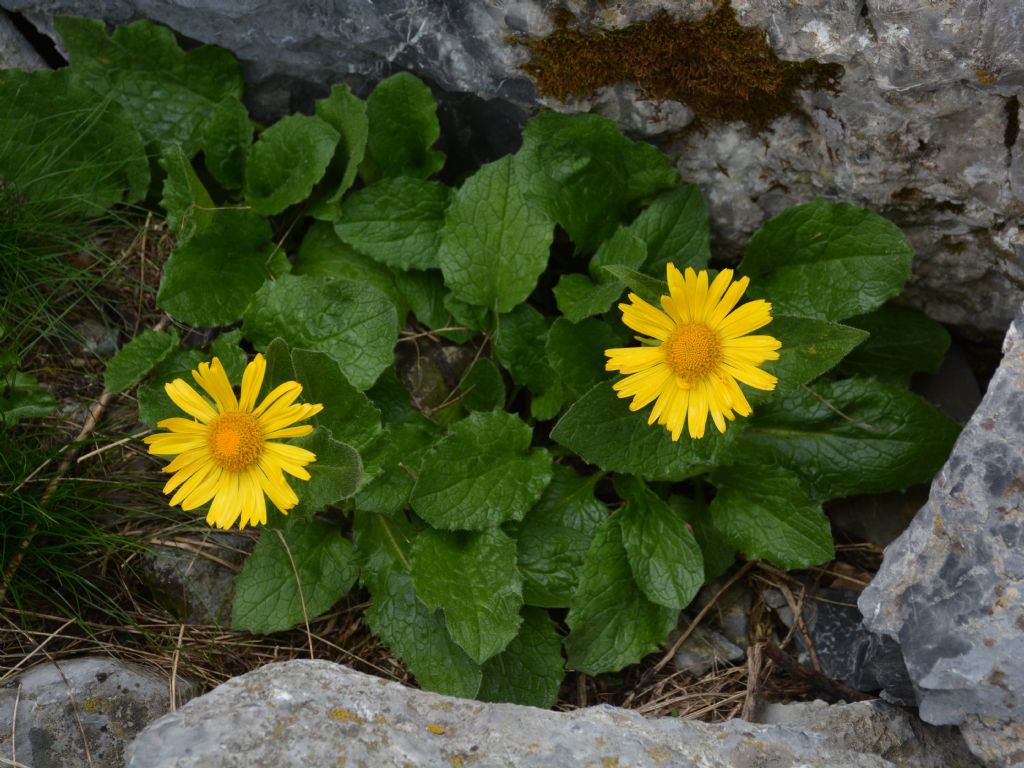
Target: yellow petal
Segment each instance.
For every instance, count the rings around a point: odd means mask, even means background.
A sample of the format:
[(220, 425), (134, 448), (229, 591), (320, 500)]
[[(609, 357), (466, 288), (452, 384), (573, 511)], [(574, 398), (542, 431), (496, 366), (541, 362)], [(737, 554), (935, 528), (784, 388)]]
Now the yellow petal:
[(304, 481), (310, 479), (309, 473), (304, 469), (305, 465), (314, 462), (316, 458), (315, 454), (299, 447), (280, 443), (267, 443), (264, 447), (264, 455), (269, 455), (269, 459), (277, 464), (281, 470)]
[(712, 310), (708, 316), (707, 323), (712, 327), (717, 328), (719, 324), (732, 310), (739, 301), (749, 284), (749, 277), (744, 277), (729, 286), (725, 292), (723, 297), (716, 307)]
[(660, 346), (641, 346), (639, 347), (617, 348), (607, 349), (604, 353), (609, 359), (606, 363), (606, 370), (617, 371), (627, 374), (635, 373), (664, 362), (664, 353)]
[(632, 304), (618, 304), (619, 309), (623, 312), (623, 322), (629, 327), (649, 337), (663, 341), (669, 336), (676, 326), (670, 317), (645, 301), (635, 294), (630, 293), (629, 298)]
[(670, 295), (681, 314), (684, 313), (687, 305), (687, 286), (683, 275), (673, 263), (669, 262), (666, 266), (666, 274)]
[(729, 315), (716, 326), (723, 339), (734, 339), (749, 333), (762, 327), (771, 322), (771, 304), (763, 300), (753, 300), (738, 308)]
[(222, 478), (225, 473), (220, 467), (214, 466), (210, 474), (205, 477), (188, 496), (182, 499), (181, 506), (182, 510), (189, 511), (200, 507), (209, 501), (214, 498)]
[(751, 365), (732, 365), (723, 362), (722, 367), (723, 372), (729, 374), (739, 381), (760, 390), (774, 390), (777, 383), (777, 377)]
[(719, 304), (725, 292), (731, 283), (734, 273), (732, 269), (724, 269), (719, 272), (709, 288), (703, 311), (696, 319), (706, 323), (714, 310)]
[(689, 408), (689, 403), (693, 396), (693, 390), (676, 387), (674, 397), (667, 405), (664, 413), (659, 420), (670, 432), (673, 441), (678, 441), (684, 428)]
[(258, 417), (272, 407), (276, 408), (279, 406), (283, 408), (291, 404), (301, 394), (302, 388), (298, 382), (290, 381), (283, 383), (270, 392), (264, 399), (260, 405), (253, 411), (253, 415)]
[(204, 424), (216, 417), (217, 413), (207, 400), (206, 400), (182, 379), (176, 379), (169, 383), (165, 384), (165, 391), (173, 402), (180, 408)]
[(175, 432), (189, 434), (201, 434), (205, 435), (206, 430), (206, 426), (196, 421), (179, 417), (174, 417), (162, 420), (157, 423), (157, 428), (166, 429)]
[(175, 457), (170, 463), (162, 468), (162, 471), (166, 473), (174, 473), (194, 463), (198, 464), (210, 459), (208, 452), (205, 447), (184, 452)]
[(196, 489), (203, 485), (205, 480), (216, 471), (216, 465), (211, 463), (203, 465), (190, 475), (185, 478), (183, 482), (168, 502), (170, 506), (177, 506), (187, 499)]
[[(253, 525), (266, 525), (267, 519), (265, 498), (260, 481), (260, 472), (256, 466), (246, 472), (241, 482), (249, 487), (250, 505), (248, 509), (248, 524)], [(246, 520), (243, 512), (243, 528)]]
[(149, 446), (149, 453), (153, 455), (173, 455), (205, 447), (205, 437), (198, 435), (180, 435), (176, 433), (161, 433), (147, 436), (144, 440)]
[(242, 411), (251, 412), (254, 407), (263, 383), (266, 369), (266, 362), (263, 354), (257, 354), (247, 366), (243, 374), (240, 394), (239, 407)]
[(197, 370), (192, 371), (193, 378), (213, 399), (221, 413), (238, 410), (238, 402), (224, 368), (218, 357), (214, 357), (210, 363), (200, 363)]
[(309, 404), (296, 404), (281, 409), (273, 408), (269, 409), (258, 418), (264, 433), (269, 433), (290, 425), (296, 422), (305, 420), (317, 414), (322, 410), (322, 406)]
[(702, 383), (691, 390), (687, 415), (690, 438), (699, 439), (704, 437), (708, 413), (707, 393), (705, 387)]
[(268, 440), (292, 438), (305, 436), (311, 433), (315, 428), (311, 425), (302, 425), (298, 426), (283, 428), (265, 434), (264, 439)]
[(259, 466), (261, 471), (260, 482), (263, 491), (279, 511), (285, 513), (298, 503), (298, 498), (285, 479), (279, 468), (268, 463), (266, 459), (261, 459)]

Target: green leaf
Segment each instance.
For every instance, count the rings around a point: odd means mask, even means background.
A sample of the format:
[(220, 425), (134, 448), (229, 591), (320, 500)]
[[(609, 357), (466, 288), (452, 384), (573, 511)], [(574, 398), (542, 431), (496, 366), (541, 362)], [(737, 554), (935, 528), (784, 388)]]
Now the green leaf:
[(559, 311), (571, 322), (578, 322), (583, 319), (605, 312), (620, 298), (625, 289), (623, 284), (615, 280), (600, 284), (596, 284), (587, 276), (580, 274), (562, 274), (553, 290)]
[(578, 399), (595, 385), (609, 379), (611, 375), (604, 370), (605, 359), (604, 352), (608, 348), (624, 346), (630, 340), (621, 330), (621, 325), (615, 329), (607, 323), (590, 317), (576, 324), (559, 317), (551, 326), (546, 346), (547, 356), (552, 368), (564, 387), (566, 397), (572, 400)]
[(54, 24), (69, 55), (72, 73), (100, 94), (109, 95), (125, 107), (146, 142), (180, 143), (190, 158), (198, 151), (205, 125), (224, 98), (241, 99), (243, 84), (239, 64), (228, 50), (202, 45), (185, 52), (179, 47), (171, 30), (145, 21), (139, 21), (116, 29), (109, 37), (102, 22), (83, 18), (56, 17)]
[(274, 215), (307, 198), (315, 185), (323, 176), (333, 156), (340, 137), (339, 133), (326, 122), (318, 118), (299, 114), (285, 117), (263, 132), (251, 151), (246, 169), (245, 197), (254, 210), (265, 215)]
[(436, 113), (436, 104), (430, 89), (412, 74), (402, 72), (381, 81), (367, 99), (366, 106), (369, 128), (365, 158), (359, 172), (368, 185), (381, 178), (402, 175), (428, 179), (444, 166), (445, 154), (431, 148), (441, 135)]
[(660, 296), (669, 294), (668, 286), (666, 281), (651, 277), (642, 273), (619, 264), (611, 264), (603, 267), (604, 270), (646, 301), (656, 306), (660, 306)]
[(950, 345), (950, 336), (942, 326), (916, 310), (887, 306), (872, 313), (848, 319), (848, 324), (869, 333), (870, 337), (843, 361), (841, 370), (855, 375), (876, 376), (906, 385), (913, 373), (921, 371), (937, 372)]
[(669, 261), (682, 271), (689, 266), (698, 271), (706, 268), (710, 257), (710, 235), (707, 212), (702, 194), (697, 186), (692, 184), (678, 187), (662, 193), (639, 215), (629, 229), (647, 245), (647, 258), (643, 270), (651, 274), (664, 275)]
[(324, 406), (322, 411), (311, 418), (311, 423), (329, 430), (334, 439), (350, 444), (361, 451), (381, 435), (380, 413), (367, 397), (350, 383), (334, 360), (324, 353), (302, 349), (291, 349), (283, 339), (277, 338), (267, 346), (267, 371), (263, 388), (265, 393), (287, 381), (296, 381), (303, 386), (302, 401), (309, 403), (318, 403)]
[(412, 576), (396, 568), (386, 571), (371, 587), (373, 603), (363, 616), (373, 632), (383, 640), (390, 650), (401, 658), (423, 688), (442, 694), (467, 698), (473, 698), (479, 689), (482, 675), (480, 668), (449, 636), (440, 612), (429, 609), (416, 597)]
[(796, 475), (782, 467), (764, 466), (745, 467), (716, 470), (711, 479), (718, 489), (710, 508), (713, 524), (731, 544), (741, 551), (749, 560), (762, 559), (786, 569), (804, 568), (824, 563), (835, 557), (830, 524), (819, 503), (811, 501)]
[(775, 398), (761, 406), (737, 442), (735, 453), (737, 460), (772, 465), (777, 463), (801, 475), (817, 497), (824, 499), (902, 489), (914, 483), (929, 481), (945, 462), (960, 428), (933, 406), (906, 390), (867, 380), (851, 379), (824, 383)]
[(446, 532), (427, 529), (417, 536), (412, 546), (412, 575), (417, 595), (429, 608), (442, 609), (449, 634), (477, 663), (482, 663), (503, 650), (516, 635), (521, 621), (519, 610), (522, 604), (522, 584), (516, 565), (515, 542), (498, 528), (491, 528), (480, 532)]
[(374, 604), (364, 613), (367, 624), (403, 661), (424, 688), (449, 695), (474, 697), (481, 681), (480, 667), (449, 637), (440, 611), (430, 610), (417, 598), (410, 571), (409, 550), (420, 529), (416, 521), (406, 520), (404, 516), (386, 517), (356, 510), (353, 523), (354, 542), (361, 569), (361, 578), (372, 594)]
[(55, 217), (82, 214), (97, 215), (118, 202), (136, 202), (145, 196), (150, 180), (150, 170), (142, 138), (124, 109), (109, 97), (100, 97), (65, 70), (23, 73), (17, 70), (0, 70), (0, 175), (9, 191), (34, 202)]
[(248, 209), (217, 209), (208, 226), (197, 232), (186, 242), (175, 249), (165, 265), (157, 298), (159, 305), (178, 320), (189, 324), (214, 326), (235, 323), (268, 277), (267, 260), (273, 246), (270, 224)]
[(571, 631), (565, 641), (569, 667), (593, 675), (617, 671), (656, 650), (676, 625), (679, 611), (650, 602), (636, 584), (622, 539), (621, 527), (616, 516), (604, 521), (597, 529), (580, 573), (579, 586), (573, 597), (566, 621)]
[(496, 357), (509, 372), (515, 382), (528, 388), (533, 395), (530, 405), (531, 415), (540, 422), (556, 417), (564, 402), (564, 388), (548, 362), (545, 347), (548, 336), (547, 324), (543, 316), (529, 304), (521, 304), (510, 313), (499, 317), (493, 342)]
[(555, 624), (542, 609), (526, 607), (522, 612), (523, 621), (519, 633), (501, 653), (490, 659), (483, 666), (483, 679), (476, 698), (481, 701), (506, 702), (549, 709), (555, 705), (564, 673), (561, 651), (561, 638)]
[(180, 417), (186, 415), (169, 399), (163, 385), (179, 378), (194, 386), (193, 372), (201, 362), (208, 362), (209, 358), (201, 351), (196, 349), (172, 351), (171, 355), (156, 365), (151, 372), (148, 382), (139, 386), (136, 393), (139, 406), (139, 419), (152, 428), (156, 428), (158, 421), (173, 417)]
[(873, 212), (850, 205), (818, 200), (786, 210), (761, 227), (749, 241), (740, 270), (751, 278), (750, 296), (769, 298), (776, 312), (830, 320), (840, 320), (874, 310), (899, 293), (911, 273), (913, 250), (906, 238), (896, 225)]
[(170, 332), (145, 331), (122, 347), (108, 363), (104, 375), (104, 389), (113, 394), (121, 393), (138, 383), (157, 365), (171, 355), (177, 348), (179, 340), (177, 330), (172, 327)]
[(640, 481), (634, 478), (619, 477), (615, 487), (627, 502), (618, 514), (622, 540), (635, 581), (646, 597), (653, 603), (680, 610), (688, 606), (705, 581), (704, 563), (700, 547), (684, 521), (679, 515)]
[(622, 285), (604, 268), (611, 265), (617, 265), (638, 271), (648, 258), (648, 248), (644, 241), (635, 234), (627, 227), (619, 227), (611, 237), (602, 243), (593, 257), (590, 261), (588, 269), (591, 276), (597, 283), (601, 284), (613, 282)]
[(522, 304), (510, 313), (499, 317), (497, 331), (493, 340), (496, 357), (509, 372), (516, 383), (527, 387), (535, 394), (540, 394), (552, 387), (556, 380), (554, 372), (547, 363), (546, 348), (549, 333), (548, 326), (542, 314), (528, 304)]
[(408, 518), (404, 515), (385, 516), (356, 509), (352, 516), (352, 531), (354, 548), (360, 570), (360, 582), (373, 592), (380, 592), (382, 583), (387, 577), (389, 571), (398, 570), (408, 575), (411, 571), (410, 550), (412, 542), (424, 527), (423, 523), (416, 518)]
[(243, 333), (258, 347), (263, 347), (276, 337), (281, 337), (292, 346), (324, 352), (337, 362), (345, 376), (359, 391), (369, 388), (382, 372), (392, 364), (394, 346), (397, 340), (397, 314), (394, 306), (384, 294), (370, 284), (339, 280), (319, 280), (312, 277), (285, 275), (275, 281), (267, 282), (257, 293), (244, 315)]
[(245, 169), (251, 147), (254, 127), (245, 107), (237, 97), (229, 96), (217, 103), (203, 127), (200, 139), (206, 168), (217, 182), (227, 190), (238, 190), (243, 186)]
[(524, 579), (524, 600), (529, 605), (557, 608), (569, 606), (571, 597), (576, 588), (579, 572), (596, 528), (607, 516), (607, 508), (594, 496), (594, 488), (601, 475), (579, 476), (571, 468), (555, 464), (552, 479), (539, 501), (530, 510), (519, 525), (517, 541), (519, 567)]
[(646, 245), (627, 228), (621, 226), (611, 238), (603, 242), (589, 264), (589, 268), (593, 281), (583, 275), (563, 274), (554, 290), (559, 309), (567, 319), (573, 322), (607, 311), (623, 293), (624, 285), (603, 268), (607, 265), (618, 265), (635, 270), (643, 264), (647, 256)]
[(399, 318), (404, 323), (407, 301), (390, 269), (366, 255), (358, 252), (340, 240), (335, 232), (332, 224), (325, 222), (314, 222), (303, 239), (293, 267), (293, 274), (367, 282), (379, 289), (389, 297), (398, 309)]
[(181, 245), (190, 238), (196, 230), (209, 228), (216, 214), (215, 205), (205, 187), (197, 175), (190, 161), (179, 144), (171, 144), (166, 147), (160, 158), (160, 163), (167, 175), (164, 181), (161, 203), (167, 214), (166, 219), (177, 240), (177, 244)]
[(735, 547), (731, 545), (714, 525), (707, 504), (682, 496), (674, 495), (669, 498), (668, 503), (675, 513), (681, 516), (692, 529), (693, 535), (701, 549), (704, 564), (705, 582), (710, 583), (724, 574), (735, 562)]
[(334, 229), (341, 240), (361, 252), (384, 264), (400, 270), (435, 268), (439, 266), (438, 255), (445, 212), (451, 196), (449, 188), (439, 183), (408, 177), (396, 177), (384, 179), (352, 194), (342, 204)]
[(320, 427), (308, 436), (294, 440), (294, 444), (311, 451), (316, 455), (316, 461), (306, 467), (310, 474), (310, 480), (293, 482), (300, 500), (291, 514), (298, 516), (308, 516), (355, 494), (363, 478), (363, 468), (360, 454), (352, 446), (334, 439), (328, 429)]
[(41, 387), (34, 377), (13, 368), (7, 371), (0, 371), (0, 422), (0, 426), (8, 427), (14, 425), (23, 418), (35, 418), (47, 416), (57, 407), (57, 401), (49, 392)]
[(350, 591), (358, 575), (351, 542), (343, 536), (337, 527), (314, 519), (293, 518), (284, 528), (264, 528), (256, 546), (236, 580), (232, 619), (232, 627), (255, 633), (266, 634), (290, 628), (303, 622), (304, 618), (313, 619), (330, 608)]
[(600, 383), (586, 393), (568, 409), (550, 433), (554, 440), (579, 454), (584, 460), (605, 470), (638, 475), (644, 479), (678, 481), (704, 472), (721, 461), (743, 427), (739, 421), (731, 423), (723, 435), (710, 426), (703, 439), (693, 440), (685, 433), (674, 443), (668, 431), (657, 425), (648, 425), (646, 412), (630, 412), (628, 401), (617, 397), (610, 383)]
[(358, 390), (349, 382), (336, 362), (325, 353), (295, 348), (291, 353), (296, 379), (303, 387), (303, 400), (307, 402), (323, 404), (324, 410), (312, 418), (313, 423), (328, 428), (335, 439), (348, 443), (361, 450), (381, 433), (380, 413), (363, 393)]
[(426, 418), (416, 414), (409, 422), (390, 426), (382, 440), (378, 441), (380, 473), (356, 495), (357, 509), (384, 514), (393, 514), (406, 507), (416, 478), (420, 474), (424, 456), (442, 434), (442, 430)]
[(617, 226), (633, 217), (644, 199), (676, 184), (678, 176), (668, 159), (652, 146), (627, 140), (609, 119), (590, 114), (565, 115), (555, 112), (544, 112), (531, 119), (524, 130), (522, 147), (516, 156), (517, 172), (526, 184), (526, 197), (566, 230), (575, 244), (578, 252), (591, 253), (612, 234)]
[(425, 520), (435, 527), (451, 530), (481, 530), (511, 520), (521, 520), (530, 507), (538, 500), (551, 478), (551, 456), (542, 448), (530, 451), (532, 429), (513, 414), (496, 410), (490, 413), (476, 412), (451, 427), (448, 434), (426, 456), (411, 496), (412, 508)]
[(470, 411), (490, 411), (504, 406), (506, 394), (504, 381), (498, 368), (489, 358), (480, 358), (465, 375), (460, 386), (462, 404)]
[(224, 367), (230, 381), (239, 386), (249, 359), (247, 352), (239, 347), (242, 335), (240, 330), (236, 329), (229, 332), (219, 334), (210, 347), (211, 357), (219, 358)]
[(500, 313), (508, 312), (528, 297), (547, 264), (554, 228), (546, 214), (526, 203), (510, 155), (483, 167), (467, 180), (455, 195), (446, 215), (438, 258), (446, 283), (456, 296), (465, 302), (493, 308)]
[(316, 116), (333, 127), (341, 135), (324, 179), (327, 192), (311, 206), (311, 214), (316, 217), (335, 221), (337, 216), (337, 207), (343, 195), (353, 184), (358, 168), (365, 154), (368, 135), (368, 121), (365, 102), (355, 96), (347, 85), (333, 85), (329, 97), (316, 101), (315, 110)]
[[(868, 337), (865, 332), (849, 326), (811, 318), (776, 316), (768, 326), (757, 332), (776, 337), (782, 344), (777, 361), (768, 361), (760, 367), (778, 377), (777, 392), (785, 392), (799, 387), (835, 367), (848, 353)], [(757, 393), (759, 401), (773, 397), (774, 393)]]

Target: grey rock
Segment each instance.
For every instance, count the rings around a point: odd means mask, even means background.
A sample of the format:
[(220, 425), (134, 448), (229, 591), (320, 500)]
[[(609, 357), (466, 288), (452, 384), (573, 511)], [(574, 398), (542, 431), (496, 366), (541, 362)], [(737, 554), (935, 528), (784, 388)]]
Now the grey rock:
[(932, 484), (930, 498), (905, 533), (887, 548), (881, 570), (859, 600), (868, 629), (898, 641), (920, 700), (920, 714), (927, 723), (960, 725), (971, 748), (992, 765), (1011, 765), (1024, 762), (1024, 565), (1024, 481), (1024, 341), (1024, 307), (1007, 332), (1002, 363), (991, 380), (984, 400), (962, 433), (946, 465)]
[(243, 561), (254, 545), (255, 538), (243, 533), (224, 533), (208, 531), (199, 536), (183, 536), (150, 547), (142, 556), (138, 574), (160, 604), (179, 620), (188, 624), (226, 626), (230, 625), (235, 579)]
[[(756, 708), (754, 720), (760, 723), (787, 725), (814, 724), (811, 728), (823, 730), (833, 728), (842, 732), (858, 732), (864, 741), (877, 744), (876, 750), (895, 764), (928, 768), (964, 767), (980, 765), (970, 754), (956, 729), (949, 727), (929, 727), (916, 718), (879, 702), (869, 702), (843, 706), (831, 705), (819, 700), (811, 702), (781, 703), (763, 703)], [(893, 717), (893, 721), (885, 722), (886, 717)]]
[[(782, 594), (776, 590), (764, 590), (763, 595), (765, 601), (788, 628), (792, 629), (796, 660), (806, 667), (818, 669), (828, 678), (863, 692), (882, 692), (882, 697), (892, 703), (909, 706), (917, 705), (917, 698), (897, 642), (874, 634), (863, 627), (861, 615), (856, 605), (857, 594), (849, 590), (815, 589), (806, 595), (800, 606), (802, 628), (797, 626), (792, 608)], [(813, 659), (804, 632), (809, 636), (814, 652)]]
[[(744, 649), (731, 642), (719, 633), (702, 626), (698, 626), (673, 658), (677, 670), (687, 672), (700, 677), (717, 666), (745, 659), (746, 653)], [(676, 632), (668, 639), (667, 646), (671, 647), (678, 635)]]
[(128, 768), (238, 768), (255, 765), (303, 768), (313, 765), (381, 766), (438, 765), (513, 768), (525, 766), (676, 766), (680, 768), (776, 768), (799, 765), (808, 768), (879, 768), (891, 766), (975, 765), (952, 729), (936, 729), (916, 722), (912, 714), (879, 702), (832, 707), (782, 725), (759, 725), (737, 720), (715, 725), (672, 718), (645, 719), (636, 712), (603, 706), (565, 713), (506, 704), (487, 704), (414, 690), (328, 662), (300, 660), (273, 664), (233, 679), (150, 725), (135, 739), (128, 752)]
[(37, 70), (46, 68), (45, 62), (9, 19), (4, 15), (0, 13), (0, 69), (19, 69), (27, 71)]
[[(123, 768), (125, 745), (144, 727), (170, 709), (170, 684), (168, 678), (150, 667), (103, 657), (86, 657), (36, 666), (0, 686), (0, 753), (32, 768)], [(179, 678), (174, 682), (178, 706), (195, 695), (199, 689), (190, 682)]]
[(684, 179), (700, 184), (708, 199), (718, 254), (737, 257), (748, 238), (764, 221), (789, 206), (820, 196), (855, 203), (884, 213), (905, 229), (918, 255), (906, 299), (936, 319), (989, 336), (1003, 333), (1024, 293), (1024, 134), (1020, 130), (1020, 92), (1024, 84), (1024, 5), (1018, 0), (906, 2), (902, 0), (733, 0), (740, 23), (763, 29), (773, 51), (782, 59), (839, 64), (845, 69), (838, 92), (796, 91), (795, 113), (776, 119), (759, 133), (742, 123), (702, 122), (702, 129), (689, 128), (696, 115), (682, 102), (650, 102), (634, 85), (623, 83), (562, 103), (541, 96), (522, 68), (529, 54), (515, 39), (543, 37), (553, 31), (552, 12), (563, 7), (575, 13), (580, 29), (616, 29), (654, 17), (660, 10), (692, 22), (717, 5), (709, 0), (652, 0), (600, 3), (553, 0), (383, 0), (379, 2), (290, 3), (287, 7), (265, 0), (0, 0), (0, 6), (23, 12), (42, 28), (52, 30), (51, 15), (69, 12), (121, 23), (142, 17), (160, 22), (191, 38), (231, 49), (241, 58), (250, 87), (250, 103), (262, 120), (304, 106), (335, 82), (347, 82), (362, 93), (384, 76), (400, 68), (413, 71), (444, 92), (474, 94), (487, 103), (605, 113), (624, 129), (654, 140), (675, 159)]

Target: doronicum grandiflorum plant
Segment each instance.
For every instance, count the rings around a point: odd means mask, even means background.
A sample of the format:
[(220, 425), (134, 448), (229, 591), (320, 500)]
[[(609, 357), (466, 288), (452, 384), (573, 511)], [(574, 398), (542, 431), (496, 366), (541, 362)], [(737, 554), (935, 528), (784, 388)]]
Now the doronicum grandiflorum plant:
[[(168, 30), (140, 21), (109, 34), (98, 22), (65, 18), (56, 23), (71, 62), (66, 72), (0, 76), (0, 146), (29, 147), (63, 102), (110, 94), (103, 147), (116, 140), (96, 204), (156, 199), (177, 243), (163, 267), (157, 302), (176, 322), (170, 331), (146, 331), (125, 345), (107, 367), (108, 392), (135, 391), (142, 421), (169, 429), (147, 438), (154, 451), (171, 457), (170, 501), (216, 525), (261, 525), (261, 537), (237, 579), (233, 624), (251, 632), (274, 633), (327, 611), (358, 582), (372, 597), (364, 619), (427, 689), (460, 696), (551, 706), (567, 668), (593, 675), (617, 671), (660, 648), (699, 589), (746, 558), (797, 569), (830, 561), (834, 545), (823, 502), (928, 481), (944, 462), (957, 426), (908, 388), (912, 373), (937, 369), (949, 340), (944, 330), (921, 314), (892, 304), (910, 275), (913, 251), (900, 229), (873, 211), (819, 199), (782, 211), (754, 233), (737, 265), (713, 264), (703, 195), (653, 146), (629, 140), (603, 117), (543, 112), (528, 121), (519, 151), (485, 164), (454, 187), (438, 180), (447, 158), (435, 147), (440, 131), (431, 90), (409, 73), (386, 78), (364, 99), (337, 85), (313, 109), (261, 127), (247, 115), (237, 61), (224, 51), (202, 47), (183, 52)], [(208, 348), (183, 348), (179, 327), (221, 328)], [(156, 120), (170, 91), (180, 120)], [(150, 179), (145, 148), (158, 155), (162, 171)], [(193, 370), (211, 401), (184, 383)]]

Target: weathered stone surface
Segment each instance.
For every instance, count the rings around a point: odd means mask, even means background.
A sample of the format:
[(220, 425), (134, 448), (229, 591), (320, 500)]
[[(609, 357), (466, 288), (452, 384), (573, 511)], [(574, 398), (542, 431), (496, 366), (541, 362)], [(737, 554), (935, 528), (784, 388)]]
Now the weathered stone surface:
[[(125, 746), (142, 728), (170, 709), (170, 681), (152, 668), (104, 657), (85, 657), (33, 667), (0, 687), (0, 753), (33, 768), (123, 768)], [(178, 678), (175, 687), (178, 705), (191, 698), (198, 690), (191, 682)]]
[(1024, 601), (1024, 340), (1024, 308), (1006, 335), (1003, 361), (991, 381), (982, 404), (961, 435), (947, 463), (933, 483), (929, 499), (905, 533), (887, 548), (882, 569), (858, 602), (868, 629), (899, 641), (911, 677), (918, 692), (922, 719), (935, 724), (959, 724), (972, 749), (994, 766), (1024, 763)]
[(958, 765), (974, 765), (954, 731), (917, 724), (911, 714), (878, 702), (830, 707), (782, 725), (757, 725), (738, 720), (716, 725), (673, 718), (646, 719), (635, 712), (600, 706), (566, 714), (506, 704), (484, 704), (411, 689), (328, 662), (299, 660), (270, 665), (233, 679), (151, 725), (137, 737), (129, 751), (128, 768), (239, 768), (258, 764), (283, 768), (335, 765), (359, 766), (462, 765), (477, 768), (516, 768), (522, 766), (662, 766), (716, 768), (776, 768), (799, 765), (809, 768)]
[[(967, 768), (981, 764), (970, 755), (957, 729), (931, 727), (902, 711), (874, 702), (841, 706), (818, 701), (780, 704), (768, 703), (757, 706), (754, 719), (758, 723), (806, 725), (812, 722), (814, 730), (827, 730), (831, 728), (847, 733), (856, 732), (865, 743), (888, 744), (881, 753), (896, 765), (920, 768), (948, 768), (952, 766)], [(886, 719), (895, 715), (891, 721)]]
[[(730, 662), (736, 662), (745, 658), (746, 651), (733, 643), (719, 633), (703, 626), (698, 626), (676, 654), (673, 661), (677, 670), (699, 677), (716, 667), (726, 665)], [(671, 647), (679, 633), (672, 633), (665, 645)]]
[(675, 100), (651, 101), (635, 83), (618, 83), (564, 103), (542, 97), (522, 68), (530, 54), (515, 39), (540, 38), (553, 32), (552, 12), (563, 7), (576, 14), (575, 28), (617, 30), (666, 11), (675, 18), (696, 21), (716, 5), (712, 0), (646, 0), (634, 3), (537, 0), (453, 0), (311, 3), (281, 4), (262, 0), (2, 0), (0, 6), (22, 12), (45, 29), (53, 13), (99, 16), (114, 24), (148, 17), (197, 40), (230, 48), (243, 60), (253, 103), (263, 117), (305, 106), (334, 82), (346, 81), (361, 90), (395, 69), (409, 69), (450, 93), (465, 92), (531, 109), (541, 104), (565, 111), (593, 110), (615, 118), (624, 129), (655, 139), (677, 160), (684, 179), (699, 183), (707, 196), (720, 255), (736, 255), (759, 224), (789, 206), (820, 196), (861, 204), (890, 216), (906, 230), (919, 256), (907, 299), (939, 320), (989, 334), (1002, 334), (1024, 293), (1024, 150), (1019, 93), (1024, 84), (1024, 4), (1011, 0), (972, 3), (959, 0), (732, 0), (740, 24), (763, 29), (773, 52), (784, 60), (839, 64), (845, 70), (837, 93), (797, 91), (790, 113), (757, 132), (745, 123), (715, 123)]
[(6, 16), (0, 12), (0, 69), (10, 69), (35, 70), (45, 68), (45, 62)]
[(179, 537), (151, 547), (142, 555), (138, 574), (151, 590), (155, 598), (179, 620), (191, 624), (230, 626), (235, 577), (245, 557), (253, 548), (256, 539), (246, 534), (207, 531), (201, 535)]

